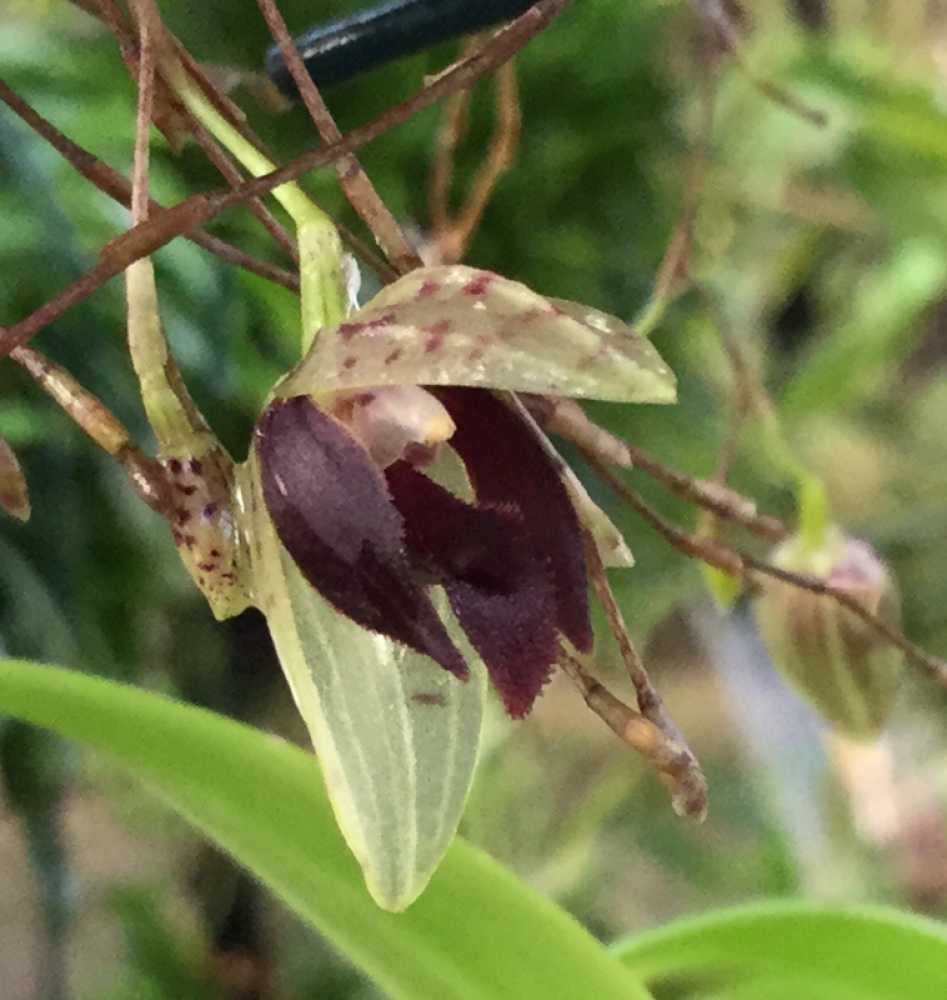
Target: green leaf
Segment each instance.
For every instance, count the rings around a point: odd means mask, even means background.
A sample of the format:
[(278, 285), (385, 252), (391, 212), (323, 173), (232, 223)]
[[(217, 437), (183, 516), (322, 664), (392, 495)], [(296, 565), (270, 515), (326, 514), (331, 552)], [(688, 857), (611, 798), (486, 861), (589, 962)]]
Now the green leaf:
[(486, 271), (457, 265), (417, 269), (384, 289), (342, 324), (320, 330), (306, 356), (275, 389), (277, 395), (290, 396), (385, 385), (457, 385), (634, 402), (666, 403), (675, 401), (675, 377), (650, 342), (618, 319), (584, 305), (545, 298), (521, 284)]
[(933, 921), (881, 907), (834, 907), (811, 902), (781, 901), (749, 905), (684, 920), (617, 944), (613, 951), (652, 988), (663, 982), (694, 984), (687, 991), (676, 990), (675, 997), (728, 998), (759, 998), (767, 1000), (792, 996), (815, 1000), (942, 1000), (947, 993), (947, 929)]
[[(397, 911), (409, 905), (423, 889), (457, 829), (475, 768), (484, 707), (487, 674), (457, 627), (452, 637), (462, 646), (472, 676), (463, 683), (427, 657), (359, 625), (330, 605), (305, 579), (279, 541), (260, 494), (254, 451), (251, 457), (243, 471), (242, 497), (251, 552), (253, 598), (266, 617), (282, 666), (321, 763), (329, 795), (343, 834), (363, 869), (369, 890), (380, 906)], [(437, 606), (448, 626), (452, 620), (442, 591)]]
[(425, 894), (403, 915), (381, 911), (366, 893), (360, 873), (340, 836), (320, 786), (314, 758), (269, 736), (213, 714), (122, 685), (70, 671), (20, 661), (0, 660), (0, 710), (111, 752), (159, 792), (181, 814), (250, 869), (302, 917), (310, 921), (396, 1000), (589, 1000), (648, 1000), (638, 981), (566, 913), (471, 846), (455, 840)]

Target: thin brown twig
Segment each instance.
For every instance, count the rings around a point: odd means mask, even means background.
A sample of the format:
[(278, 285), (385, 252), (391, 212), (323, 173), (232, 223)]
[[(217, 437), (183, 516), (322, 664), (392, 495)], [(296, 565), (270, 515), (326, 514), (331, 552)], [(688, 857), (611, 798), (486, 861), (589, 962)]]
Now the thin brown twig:
[[(707, 288), (700, 281), (692, 281), (692, 286), (697, 291), (713, 321), (724, 352), (727, 358), (734, 387), (730, 410), (718, 452), (713, 481), (725, 488), (728, 475), (738, 453), (741, 434), (746, 420), (757, 402), (757, 409), (765, 409), (771, 413), (772, 409), (764, 389), (753, 375), (741, 345), (723, 320), (722, 313), (717, 309)], [(698, 523), (698, 534), (715, 537), (717, 533), (717, 520), (713, 513), (704, 513)]]
[(748, 411), (748, 406), (737, 398), (731, 407), (718, 452), (712, 482), (726, 488), (726, 483), (729, 473), (738, 453), (741, 433)]
[[(422, 265), (420, 259), (407, 243), (399, 225), (353, 154), (348, 154), (334, 164), (343, 191), (355, 211), (366, 224), (384, 253), (398, 272), (402, 274)], [(338, 142), (342, 135), (318, 89), (305, 67), (282, 17), (273, 0), (257, 0), (257, 4), (311, 118), (324, 142)]]
[(750, 83), (769, 99), (799, 117), (818, 127), (824, 127), (828, 121), (826, 113), (809, 105), (792, 93), (768, 78), (759, 75), (750, 67), (743, 54), (742, 39), (725, 2), (721, 0), (691, 0), (691, 4), (702, 20), (715, 34), (719, 42), (731, 55)]
[(642, 715), (657, 726), (672, 739), (686, 746), (679, 730), (665, 710), (662, 700), (652, 684), (643, 663), (630, 637), (619, 605), (613, 594), (594, 539), (589, 531), (583, 529), (583, 547), (587, 571), (598, 601), (604, 612), (627, 673), (635, 689), (639, 709)]
[[(200, 65), (178, 39), (164, 25), (163, 30), (165, 41), (172, 46), (180, 62), (214, 108), (242, 137), (268, 159), (272, 158), (262, 142), (247, 125), (242, 110), (219, 90)], [(238, 185), (242, 180), (242, 175), (216, 141), (197, 119), (174, 98), (175, 103), (186, 117), (195, 139), (228, 181), (233, 185)], [(294, 239), (262, 201), (259, 196), (246, 203), (278, 245), (294, 262), (298, 263), (298, 251)], [(213, 148), (213, 155), (207, 152)]]
[[(687, 252), (682, 261), (682, 278), (692, 286), (697, 283), (693, 280), (690, 250), (698, 205), (698, 197), (704, 181), (713, 133), (714, 120), (719, 89), (719, 80), (712, 63), (706, 63), (706, 71), (702, 77), (702, 119), (696, 142), (692, 152), (681, 215), (686, 219)], [(734, 368), (737, 391), (718, 454), (713, 481), (725, 488), (730, 468), (736, 456), (741, 430), (752, 401), (751, 393), (739, 375), (746, 367), (741, 365), (740, 370)], [(712, 522), (708, 521), (705, 527), (713, 531)]]
[[(163, 131), (174, 149), (178, 144), (177, 131), (186, 128), (221, 175), (232, 186), (237, 185), (243, 180), (243, 176), (216, 142), (190, 112), (173, 96), (173, 92), (162, 82), (160, 115), (154, 115), (156, 123)], [(242, 114), (236, 106), (216, 91), (190, 55), (164, 25), (155, 6), (151, 3), (155, 27), (156, 41), (160, 30), (160, 44), (172, 44), (197, 81), (204, 89), (214, 91), (214, 105), (240, 133), (259, 148), (259, 142), (246, 126)], [(137, 78), (140, 41), (125, 21), (113, 0), (94, 0), (106, 24), (115, 35), (130, 73)], [(290, 235), (259, 197), (246, 200), (246, 206), (283, 251), (293, 260), (298, 259), (295, 244)]]
[(156, 460), (149, 458), (137, 448), (124, 427), (107, 406), (85, 388), (63, 368), (28, 346), (21, 346), (11, 352), (11, 356), (96, 444), (119, 462), (126, 472), (137, 495), (152, 509), (166, 517), (173, 504), (164, 471)]
[(574, 0), (539, 0), (519, 17), (494, 33), (487, 42), (434, 78), (429, 80), (409, 98), (391, 107), (371, 122), (352, 130), (340, 141), (303, 154), (263, 176), (245, 181), (238, 190), (210, 192), (207, 197), (215, 214), (248, 196), (265, 194), (281, 184), (298, 179), (304, 173), (332, 163), (408, 119), (422, 109), (445, 96), (470, 86), (477, 80), (509, 59), (565, 9)]
[(395, 281), (401, 276), (390, 262), (369, 246), (342, 223), (333, 217), (333, 223), (339, 232), (341, 238), (348, 250), (364, 264), (367, 268), (375, 273), (385, 285)]
[[(465, 124), (471, 96), (470, 89), (465, 89), (450, 95), (445, 102), (435, 144), (435, 154), (429, 170), (428, 183), (428, 220), (434, 240), (438, 242), (440, 233), (448, 231), (451, 226), (450, 197), (452, 188), (455, 160), (455, 151), (465, 130)], [(470, 51), (471, 47), (465, 47), (465, 54)]]
[[(771, 425), (777, 420), (775, 408), (764, 386), (753, 370), (741, 343), (731, 327), (709, 288), (700, 280), (692, 279), (692, 287), (699, 297), (716, 330), (729, 367), (733, 384), (733, 400), (730, 414), (718, 455), (714, 481), (724, 488), (730, 467), (736, 456), (741, 431), (747, 417), (754, 412), (764, 422)], [(717, 525), (713, 518), (705, 515), (698, 524), (698, 533), (715, 537)]]
[(156, 38), (161, 26), (157, 10), (146, 0), (130, 0), (131, 8), (138, 21), (139, 39), (137, 89), (138, 101), (136, 116), (132, 173), (131, 209), (133, 225), (147, 221), (149, 213), (150, 138), (153, 114), (156, 76), (155, 53)]
[[(177, 132), (184, 128), (191, 134), (220, 173), (233, 186), (239, 184), (244, 178), (196, 119), (173, 96), (169, 88), (163, 87), (160, 106), (161, 114), (155, 116), (157, 125), (163, 131), (173, 148), (178, 144)], [(94, 5), (92, 12), (99, 17), (115, 37), (126, 65), (134, 79), (138, 79), (139, 40), (114, 0), (90, 0)], [(296, 261), (295, 243), (267, 206), (257, 196), (246, 200), (247, 207), (287, 256)], [(247, 130), (239, 110), (230, 102), (226, 102), (226, 114), (229, 122), (246, 136)], [(161, 23), (157, 10), (153, 8), (164, 39), (175, 46), (184, 59), (183, 48)], [(199, 78), (205, 87), (211, 86), (198, 68)], [(197, 65), (186, 53), (188, 67)], [(223, 100), (217, 95), (217, 105)], [(83, 9), (90, 9), (83, 3)]]
[(576, 401), (563, 397), (519, 393), (519, 397), (532, 415), (547, 431), (557, 434), (575, 445), (590, 464), (607, 462), (626, 468), (638, 468), (679, 498), (741, 525), (751, 532), (769, 541), (779, 542), (787, 535), (787, 529), (777, 518), (757, 512), (754, 502), (721, 483), (696, 478), (660, 462), (647, 452), (617, 437), (592, 421)]
[(185, 231), (203, 224), (220, 212), (251, 197), (259, 197), (284, 183), (298, 179), (304, 173), (332, 163), (413, 116), (418, 111), (444, 96), (466, 87), (509, 58), (551, 22), (573, 0), (540, 0), (514, 21), (497, 31), (486, 44), (430, 82), (409, 98), (392, 107), (372, 121), (353, 130), (341, 141), (304, 154), (261, 177), (247, 180), (236, 187), (192, 196), (172, 207), (153, 214), (146, 224), (133, 227), (102, 249), (105, 259), (28, 316), (0, 331), (0, 355), (8, 353), (125, 268), (131, 262), (152, 253)]
[[(231, 185), (236, 190), (244, 180), (243, 176), (206, 129), (196, 119), (192, 119), (190, 128), (193, 138), (210, 161)], [(293, 261), (298, 260), (298, 251), (293, 239), (260, 197), (252, 197), (245, 202), (247, 207), (277, 244)]]
[(779, 568), (739, 548), (732, 548), (714, 539), (682, 530), (660, 514), (605, 465), (596, 461), (593, 466), (596, 473), (621, 499), (627, 503), (663, 538), (676, 549), (732, 576), (753, 581), (755, 574), (769, 576), (819, 595), (827, 596), (849, 611), (904, 653), (907, 660), (925, 675), (943, 687), (947, 687), (947, 662), (931, 654), (911, 641), (895, 626), (865, 606), (847, 590), (828, 583), (820, 577)]
[[(487, 153), (474, 178), (470, 192), (458, 212), (452, 214), (450, 210), (450, 195), (454, 171), (455, 152), (465, 132), (471, 91), (465, 90), (452, 95), (447, 104), (438, 138), (436, 155), (430, 174), (428, 203), (432, 242), (437, 249), (439, 262), (452, 263), (462, 259), (471, 236), (478, 224), (499, 178), (512, 162), (520, 133), (520, 117), (514, 64), (510, 61), (499, 66), (496, 73), (496, 100), (497, 120)], [(475, 48), (478, 39), (471, 38), (464, 49), (465, 54)]]
[[(131, 182), (118, 171), (70, 139), (28, 104), (0, 77), (0, 99), (31, 128), (61, 154), (77, 172), (101, 191), (126, 208), (131, 208)], [(299, 294), (299, 280), (298, 275), (271, 262), (259, 259), (238, 247), (206, 231), (199, 229), (181, 235), (224, 261), (252, 272), (294, 293)], [(374, 271), (387, 283), (399, 277), (387, 262), (367, 247), (341, 224), (336, 223), (345, 242), (367, 267)], [(164, 206), (152, 199), (150, 209), (154, 212), (163, 210)]]
[[(166, 35), (174, 46), (177, 55), (186, 71), (218, 113), (267, 159), (275, 159), (262, 141), (246, 124), (241, 109), (219, 90), (211, 77), (179, 41), (166, 30)], [(388, 261), (370, 249), (341, 223), (332, 219), (347, 247), (370, 269), (384, 281), (389, 282), (396, 280), (399, 274)], [(287, 243), (290, 256), (296, 261), (298, 255), (294, 241), (284, 232), (284, 238)]]
[(616, 474), (594, 456), (587, 455), (586, 460), (598, 477), (638, 514), (658, 534), (679, 551), (717, 568), (730, 575), (740, 578), (744, 575), (744, 565), (742, 557), (735, 551), (712, 538), (699, 533), (690, 533), (680, 528), (658, 512)]
[[(53, 297), (16, 324), (0, 328), (0, 355), (8, 354), (18, 346), (24, 345), (31, 336), (55, 320), (73, 306), (83, 301), (109, 280), (121, 272), (126, 264), (117, 263), (115, 259), (100, 261)], [(176, 231), (172, 237), (178, 235)]]
[(513, 61), (507, 61), (496, 70), (496, 99), (497, 119), (494, 132), (487, 155), (481, 164), (474, 179), (470, 194), (454, 221), (455, 240), (459, 247), (458, 257), (462, 254), (471, 235), (476, 228), (492, 193), (500, 177), (512, 163), (519, 138), (521, 126), (516, 75)]
[(717, 92), (717, 78), (711, 74), (705, 74), (702, 79), (702, 115), (697, 137), (688, 154), (680, 209), (668, 244), (654, 282), (652, 301), (661, 302), (670, 302), (691, 280), (691, 253), (694, 227), (706, 171), (713, 131)]
[(763, 419), (772, 419), (775, 408), (765, 388), (753, 372), (752, 367), (738, 338), (731, 328), (712, 291), (704, 282), (692, 278), (692, 287), (700, 298), (716, 329), (733, 375), (737, 394), (741, 406), (748, 412), (755, 412)]
[[(28, 104), (0, 77), (0, 99), (23, 121), (63, 156), (76, 171), (98, 189), (126, 208), (131, 208), (131, 182), (119, 172), (70, 139)], [(299, 280), (297, 275), (275, 264), (255, 257), (238, 247), (201, 229), (181, 234), (187, 239), (226, 262), (242, 268), (298, 294)], [(148, 205), (152, 212), (160, 211), (165, 207), (153, 200)]]
[[(615, 716), (618, 707), (607, 700), (617, 701), (597, 682), (592, 692), (583, 691), (587, 701), (613, 729), (654, 764), (671, 794), (672, 805), (679, 814), (702, 819), (707, 811), (707, 784), (700, 765), (651, 682), (643, 662), (632, 642), (620, 608), (612, 592), (592, 531), (582, 528), (583, 550), (587, 573), (636, 695), (639, 719), (623, 704), (624, 715)], [(569, 675), (576, 679), (575, 672), (580, 665), (574, 662)], [(599, 709), (590, 699), (589, 694), (595, 694)], [(646, 722), (651, 728), (642, 733), (642, 724)], [(618, 729), (611, 719), (621, 723)]]
[[(211, 73), (191, 56), (182, 43), (165, 29), (165, 34), (185, 70), (217, 112), (248, 142), (259, 152), (269, 160), (275, 159), (263, 142), (247, 125), (240, 108), (220, 91)], [(364, 264), (386, 282), (395, 281), (399, 275), (389, 262), (369, 248), (344, 225), (337, 220), (332, 219), (344, 243)], [(297, 249), (291, 237), (283, 230), (279, 243), (293, 259), (297, 260)], [(294, 290), (298, 293), (298, 281)]]

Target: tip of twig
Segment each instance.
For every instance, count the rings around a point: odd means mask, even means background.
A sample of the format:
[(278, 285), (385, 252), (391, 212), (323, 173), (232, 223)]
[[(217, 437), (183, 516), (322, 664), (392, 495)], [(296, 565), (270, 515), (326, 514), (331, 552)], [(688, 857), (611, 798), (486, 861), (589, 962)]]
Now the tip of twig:
[(669, 788), (672, 807), (677, 815), (694, 820), (700, 824), (705, 820), (708, 812), (708, 788), (706, 779), (702, 772), (695, 766), (686, 773), (679, 781)]

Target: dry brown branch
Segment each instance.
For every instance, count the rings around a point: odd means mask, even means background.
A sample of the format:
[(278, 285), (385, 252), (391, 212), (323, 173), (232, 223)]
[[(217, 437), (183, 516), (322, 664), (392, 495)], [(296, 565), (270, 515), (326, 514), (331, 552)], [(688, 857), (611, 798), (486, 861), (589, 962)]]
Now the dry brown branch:
[[(451, 95), (448, 100), (438, 138), (436, 155), (430, 174), (428, 200), (432, 242), (437, 249), (438, 262), (451, 263), (461, 260), (499, 178), (513, 161), (521, 126), (515, 71), (512, 61), (499, 66), (496, 75), (496, 124), (487, 154), (477, 171), (469, 195), (455, 215), (450, 212), (450, 198), (456, 149), (465, 133), (471, 91), (467, 90)], [(464, 53), (474, 49), (477, 39), (470, 39)]]
[(818, 127), (826, 126), (828, 119), (824, 112), (809, 105), (792, 93), (769, 79), (756, 73), (749, 65), (743, 55), (740, 33), (724, 0), (691, 0), (691, 4), (703, 24), (712, 31), (718, 44), (729, 53), (747, 78), (765, 97), (806, 121)]
[(717, 79), (709, 66), (701, 78), (701, 118), (697, 136), (690, 149), (684, 171), (684, 182), (680, 206), (669, 243), (655, 279), (652, 302), (668, 303), (690, 283), (693, 231), (704, 181), (712, 136), (717, 93)]
[(244, 181), (234, 188), (193, 195), (177, 205), (152, 214), (147, 222), (133, 227), (103, 248), (104, 259), (42, 306), (13, 325), (0, 329), (0, 355), (8, 353), (123, 270), (132, 261), (148, 255), (188, 230), (202, 225), (228, 207), (265, 194), (281, 184), (297, 179), (306, 172), (333, 163), (411, 117), (418, 111), (444, 96), (466, 87), (507, 60), (551, 22), (572, 0), (539, 0), (536, 4), (514, 21), (499, 30), (483, 45), (404, 101), (390, 108), (376, 119), (355, 129), (340, 141), (304, 154), (264, 176)]
[[(350, 154), (336, 161), (335, 168), (343, 191), (356, 212), (367, 225), (383, 252), (398, 272), (403, 274), (422, 264), (416, 253), (409, 247), (395, 218), (380, 197), (354, 155)], [(337, 125), (314, 82), (306, 70), (283, 19), (273, 0), (257, 0), (259, 8), (275, 41), (279, 47), (282, 57), (312, 120), (323, 140), (329, 143), (338, 142), (343, 137)]]
[(137, 90), (138, 100), (136, 116), (132, 173), (132, 201), (131, 208), (133, 225), (147, 220), (149, 213), (150, 134), (154, 109), (156, 72), (155, 48), (161, 29), (161, 23), (157, 12), (148, 0), (130, 0), (132, 10), (138, 21), (139, 29), (139, 44)]
[(548, 431), (556, 434), (575, 444), (591, 464), (605, 462), (628, 468), (637, 468), (662, 485), (680, 499), (708, 510), (720, 517), (740, 524), (753, 533), (772, 542), (778, 542), (786, 536), (787, 530), (780, 520), (768, 515), (759, 514), (753, 501), (720, 483), (696, 478), (662, 463), (643, 450), (619, 438), (593, 422), (574, 400), (560, 397), (518, 394), (533, 417)]
[(95, 396), (86, 390), (64, 369), (27, 345), (14, 350), (10, 355), (96, 444), (117, 460), (125, 470), (137, 495), (155, 511), (164, 515), (174, 504), (168, 488), (164, 471), (156, 461), (144, 455), (132, 442), (127, 431), (110, 410)]
[[(238, 185), (243, 178), (226, 154), (193, 116), (172, 96), (172, 92), (162, 85), (153, 117), (158, 128), (162, 129), (173, 149), (179, 144), (179, 132), (185, 130), (189, 132), (230, 186)], [(259, 141), (246, 127), (242, 114), (236, 106), (225, 98), (212, 86), (195, 61), (165, 29), (155, 11), (156, 31), (160, 30), (162, 45), (167, 41), (174, 45), (182, 60), (218, 110), (249, 141), (259, 146)], [(118, 42), (123, 59), (131, 75), (137, 79), (138, 75), (139, 41), (132, 26), (128, 24), (114, 0), (92, 0), (94, 11), (106, 25)], [(288, 233), (257, 195), (246, 201), (246, 205), (277, 244), (291, 259), (296, 260), (295, 243)]]

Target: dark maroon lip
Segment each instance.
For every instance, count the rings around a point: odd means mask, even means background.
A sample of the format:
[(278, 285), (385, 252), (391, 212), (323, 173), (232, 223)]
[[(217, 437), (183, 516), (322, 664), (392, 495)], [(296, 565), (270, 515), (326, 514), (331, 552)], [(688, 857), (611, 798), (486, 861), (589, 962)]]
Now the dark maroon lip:
[(382, 475), (344, 426), (318, 408), (307, 396), (272, 401), (257, 423), (254, 442), (259, 457), (264, 500), (280, 540), (310, 584), (340, 611), (364, 627), (384, 634), (428, 655), (457, 676), (467, 677), (467, 667), (436, 612), (425, 589), (415, 583), (403, 539), (403, 520), (392, 501)]
[(271, 402), (256, 425), (254, 444), (259, 458), (264, 499), (279, 538), (309, 583), (341, 612), (359, 624), (426, 654), (458, 677), (467, 677), (467, 666), (431, 602), (426, 580), (442, 584), (456, 619), (485, 664), (491, 680), (511, 717), (527, 714), (556, 663), (560, 634), (584, 652), (593, 645), (579, 521), (556, 469), (530, 429), (488, 390), (452, 388), (433, 391), (458, 426), (450, 443), (464, 463), (477, 500), (471, 504), (456, 497), (404, 460), (381, 472), (345, 426), (304, 395)]

